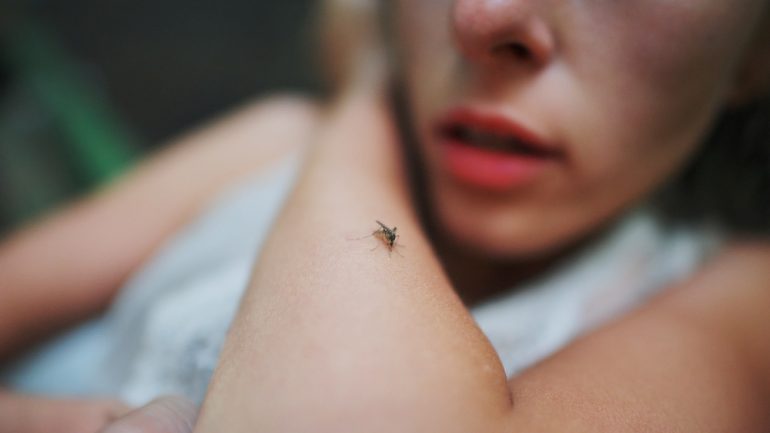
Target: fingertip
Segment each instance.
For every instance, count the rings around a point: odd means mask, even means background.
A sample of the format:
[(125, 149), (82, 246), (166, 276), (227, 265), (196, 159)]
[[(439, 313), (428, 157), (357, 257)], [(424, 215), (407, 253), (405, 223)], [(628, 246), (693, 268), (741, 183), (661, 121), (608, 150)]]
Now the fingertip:
[(104, 429), (101, 433), (191, 433), (197, 417), (197, 407), (191, 402), (183, 397), (171, 396), (166, 396), (154, 400), (148, 404), (136, 410), (129, 413)]

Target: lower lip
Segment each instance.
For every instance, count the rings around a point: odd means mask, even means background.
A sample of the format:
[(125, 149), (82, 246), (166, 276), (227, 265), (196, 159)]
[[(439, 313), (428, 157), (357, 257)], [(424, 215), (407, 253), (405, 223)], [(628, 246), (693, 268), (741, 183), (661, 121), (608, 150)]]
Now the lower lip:
[(440, 144), (445, 169), (455, 178), (463, 183), (486, 190), (503, 192), (515, 189), (532, 181), (545, 169), (551, 158), (496, 152), (471, 146), (463, 142), (451, 140), (445, 140)]

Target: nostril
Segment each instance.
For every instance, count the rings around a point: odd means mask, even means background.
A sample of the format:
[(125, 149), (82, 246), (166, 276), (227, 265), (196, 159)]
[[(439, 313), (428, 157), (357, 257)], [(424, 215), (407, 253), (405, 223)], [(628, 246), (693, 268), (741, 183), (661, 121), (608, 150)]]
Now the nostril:
[(464, 57), (480, 66), (501, 67), (523, 67), (528, 69), (545, 67), (556, 53), (555, 48), (554, 29), (547, 16), (540, 14), (540, 7), (536, 7), (537, 1), (507, 0), (452, 0), (455, 4), (452, 13), (451, 28), (456, 46)]
[(514, 58), (521, 61), (527, 61), (532, 60), (533, 54), (531, 50), (525, 45), (521, 43), (517, 42), (510, 42), (498, 46), (493, 49), (494, 54), (503, 56), (508, 57)]

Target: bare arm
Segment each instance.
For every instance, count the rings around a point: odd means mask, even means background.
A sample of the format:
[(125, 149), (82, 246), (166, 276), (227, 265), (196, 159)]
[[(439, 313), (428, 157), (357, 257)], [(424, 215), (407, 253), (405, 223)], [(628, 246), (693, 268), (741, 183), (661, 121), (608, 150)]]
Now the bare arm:
[(72, 399), (52, 398), (14, 393), (0, 388), (0, 433), (49, 433), (53, 431), (60, 433), (97, 433), (108, 424), (129, 411), (128, 407), (118, 401), (89, 399)]
[[(756, 288), (766, 270), (756, 271), (743, 287), (724, 289), (729, 277), (696, 280), (635, 315), (586, 338), (514, 380), (507, 381), (498, 358), (453, 291), (409, 209), (391, 133), (380, 106), (352, 97), (336, 112), (314, 158), (279, 221), (255, 269), (253, 279), (231, 331), (195, 432), (453, 432), (764, 432), (769, 427), (766, 370), (768, 349), (761, 331), (769, 300), (767, 294)], [(370, 232), (376, 219), (398, 227), (405, 249), (389, 257), (383, 246), (371, 252), (373, 244), (347, 240)], [(723, 268), (712, 271), (720, 275), (728, 272)]]
[[(381, 113), (365, 99), (352, 98), (332, 121), (336, 126), (347, 125), (349, 130), (331, 126), (274, 231), (256, 268), (250, 288), (229, 337), (198, 426), (197, 432), (302, 432), (451, 431), (461, 425), (478, 427), (488, 420), (499, 419), (509, 407), (508, 392), (498, 359), (449, 285), (409, 209), (408, 198), (388, 125), (380, 121)], [(384, 245), (373, 251), (378, 239), (348, 240), (367, 235), (378, 227), (375, 218), (397, 228), (406, 249), (389, 255)], [(443, 414), (467, 414), (462, 423)]]
[(558, 427), (571, 426), (573, 432), (766, 432), (770, 427), (770, 343), (767, 336), (768, 323), (767, 312), (770, 307), (770, 245), (735, 245), (716, 259), (701, 273), (634, 314), (576, 342), (566, 349), (510, 382), (515, 404), (509, 424), (512, 432), (549, 431)]
[(34, 225), (18, 232), (0, 244), (0, 362), (27, 344), (65, 326), (87, 318), (105, 307), (127, 276), (151, 254), (162, 241), (192, 216), (215, 194), (227, 185), (299, 147), (306, 141), (315, 122), (315, 108), (308, 102), (297, 99), (281, 98), (253, 105), (210, 126), (183, 137), (114, 184)]

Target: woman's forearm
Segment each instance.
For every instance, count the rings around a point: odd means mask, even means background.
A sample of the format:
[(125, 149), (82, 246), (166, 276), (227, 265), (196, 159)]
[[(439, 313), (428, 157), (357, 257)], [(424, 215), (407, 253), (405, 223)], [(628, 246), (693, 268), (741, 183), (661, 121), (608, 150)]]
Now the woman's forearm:
[[(260, 259), (226, 345), (196, 431), (262, 432), (489, 431), (488, 426), (508, 410), (510, 403), (504, 372), (493, 350), (451, 288), (418, 225), (416, 217), (410, 209), (394, 142), (379, 107), (362, 100), (351, 102), (337, 114), (306, 173), (276, 225)], [(376, 229), (375, 218), (398, 228), (399, 242), (392, 253), (379, 238), (362, 238)]]

